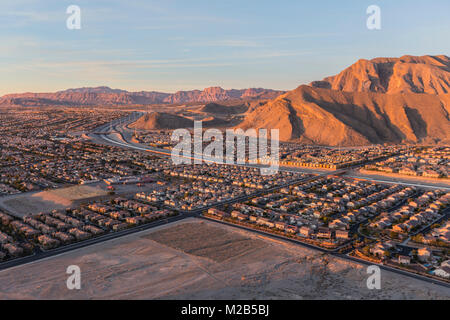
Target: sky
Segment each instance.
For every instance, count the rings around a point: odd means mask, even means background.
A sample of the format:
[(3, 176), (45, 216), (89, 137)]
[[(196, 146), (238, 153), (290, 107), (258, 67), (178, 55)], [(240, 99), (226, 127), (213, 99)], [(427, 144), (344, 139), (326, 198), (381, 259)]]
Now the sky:
[[(141, 90), (171, 92), (217, 86), (232, 88), (260, 87), (287, 90), (335, 74), (360, 59), (371, 59), (377, 57), (398, 57), (403, 55), (450, 54), (450, 0), (424, 0), (324, 0), (320, 1), (292, 0), (89, 0), (1, 0), (0, 5), (0, 95), (22, 92), (50, 92), (72, 88), (94, 86), (106, 86), (133, 91)], [(381, 30), (369, 30), (365, 24), (369, 16), (366, 12), (369, 5), (378, 5), (381, 11)], [(70, 5), (77, 5), (81, 11), (81, 29), (70, 30), (65, 23), (70, 15), (65, 12)]]

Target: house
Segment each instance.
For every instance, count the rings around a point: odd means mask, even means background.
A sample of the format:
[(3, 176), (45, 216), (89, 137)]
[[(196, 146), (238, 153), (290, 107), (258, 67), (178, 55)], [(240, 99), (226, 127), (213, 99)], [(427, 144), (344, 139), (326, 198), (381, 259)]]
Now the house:
[(331, 229), (327, 228), (319, 228), (317, 233), (317, 237), (320, 238), (330, 239), (332, 237), (332, 233)]
[(321, 212), (317, 210), (315, 212), (314, 210), (313, 216), (318, 219), (322, 217), (323, 217), (323, 212)]
[(113, 225), (113, 230), (116, 231), (123, 230), (127, 228), (128, 226), (128, 224), (126, 223), (119, 223), (121, 224), (117, 224)]
[(342, 230), (336, 230), (335, 233), (335, 237), (338, 239), (347, 239), (349, 238), (349, 234), (348, 231)]
[(418, 259), (421, 261), (427, 261), (431, 258), (432, 254), (432, 251), (430, 249), (423, 247), (425, 248), (422, 248), (418, 249)]
[(441, 267), (435, 270), (434, 273), (437, 276), (444, 277), (442, 278), (450, 279), (450, 267), (448, 266), (441, 266)]
[(5, 244), (9, 242), (12, 242), (13, 240), (10, 236), (4, 233), (0, 232), (0, 244)]
[(257, 219), (257, 223), (261, 225), (266, 225), (270, 220), (266, 218), (261, 217)]
[(306, 237), (310, 237), (310, 236), (312, 233), (312, 229), (306, 226), (302, 226), (300, 229), (300, 235)]
[(233, 210), (231, 213), (231, 217), (236, 218), (241, 214), (239, 211)]
[(129, 223), (130, 224), (135, 224), (137, 225), (142, 223), (143, 221), (142, 217), (137, 216), (135, 217), (129, 217), (125, 218), (125, 222)]
[(45, 250), (57, 247), (60, 243), (59, 241), (46, 235), (42, 235), (38, 237), (39, 244), (40, 243)]
[(15, 257), (16, 257), (22, 254), (23, 253), (23, 249), (22, 248), (10, 243), (6, 243), (8, 244), (3, 245), (3, 249), (4, 249), (11, 255)]
[(296, 226), (288, 225), (286, 227), (286, 231), (287, 233), (291, 233), (293, 234), (297, 233), (298, 229)]
[(426, 170), (422, 172), (422, 176), (426, 177), (439, 178), (440, 176), (439, 172), (438, 172), (434, 170)]
[(224, 212), (215, 208), (210, 208), (209, 210), (208, 208), (208, 213), (216, 216), (222, 218), (228, 215)]
[(273, 222), (269, 221), (268, 220), (265, 224), (266, 226), (270, 228), (274, 228), (275, 226), (275, 224)]
[(275, 227), (280, 230), (283, 230), (284, 231), (286, 227), (286, 223), (282, 222), (275, 222)]
[(400, 264), (409, 265), (411, 261), (411, 258), (409, 256), (399, 255), (398, 258), (398, 263)]
[(381, 257), (384, 257), (387, 252), (387, 250), (382, 246), (377, 245), (377, 246), (374, 247), (370, 249), (370, 251), (373, 255)]
[(73, 229), (68, 230), (68, 234), (69, 233), (74, 236), (77, 240), (85, 240), (91, 237), (92, 236), (88, 233), (83, 231), (76, 228), (71, 228)]
[(384, 257), (386, 253), (388, 253), (390, 249), (391, 249), (396, 245), (392, 243), (388, 241), (389, 242), (379, 242), (373, 246), (370, 250), (371, 253), (375, 255), (380, 257)]
[(405, 224), (401, 223), (401, 224), (394, 225), (392, 228), (393, 231), (396, 232), (401, 233), (405, 230), (403, 229), (406, 229)]
[(54, 235), (54, 237), (60, 240), (61, 242), (65, 243), (69, 242), (73, 240), (73, 237), (66, 233), (62, 232), (56, 232)]
[(248, 215), (238, 212), (240, 213), (236, 215), (236, 217), (239, 221), (243, 221), (248, 219)]
[(441, 263), (441, 267), (448, 266), (446, 267), (450, 267), (450, 260), (447, 260)]

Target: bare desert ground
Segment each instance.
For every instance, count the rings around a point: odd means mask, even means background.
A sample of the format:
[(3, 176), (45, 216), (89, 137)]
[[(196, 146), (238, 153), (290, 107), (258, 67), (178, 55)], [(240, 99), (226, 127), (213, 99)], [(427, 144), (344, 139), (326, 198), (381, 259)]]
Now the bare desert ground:
[[(370, 290), (366, 288), (366, 267), (301, 247), (270, 239), (211, 222), (189, 219), (180, 222), (85, 248), (48, 259), (6, 270), (0, 272), (0, 299), (232, 299), (450, 299), (450, 291), (446, 288), (383, 271), (381, 275), (381, 290)], [(66, 286), (66, 268), (70, 265), (78, 265), (81, 270), (81, 290), (68, 290)]]
[(4, 197), (0, 199), (0, 207), (2, 207), (12, 214), (21, 217), (28, 214), (36, 214), (42, 212), (48, 212), (55, 209), (64, 209), (78, 203), (79, 201), (99, 198), (107, 196), (107, 192), (99, 188), (85, 185), (78, 185), (74, 186), (45, 191), (13, 195)]

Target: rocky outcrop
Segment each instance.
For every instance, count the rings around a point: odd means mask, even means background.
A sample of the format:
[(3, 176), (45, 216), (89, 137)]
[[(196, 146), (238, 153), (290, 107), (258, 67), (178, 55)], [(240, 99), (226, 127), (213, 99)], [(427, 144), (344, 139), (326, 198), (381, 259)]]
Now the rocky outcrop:
[(335, 76), (325, 78), (321, 81), (312, 82), (311, 86), (349, 92), (374, 92), (391, 94), (398, 93), (413, 93), (444, 94), (450, 93), (450, 58), (444, 55), (438, 56), (424, 56), (420, 57), (410, 56), (405, 56), (398, 58), (378, 58), (371, 60), (367, 60), (361, 59), (351, 66)]

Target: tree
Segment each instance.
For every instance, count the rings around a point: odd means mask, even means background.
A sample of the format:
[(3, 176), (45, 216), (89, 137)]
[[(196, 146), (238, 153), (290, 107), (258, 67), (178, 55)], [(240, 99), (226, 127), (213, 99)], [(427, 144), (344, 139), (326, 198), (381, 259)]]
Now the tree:
[(362, 250), (363, 254), (368, 255), (370, 255), (370, 250), (369, 246), (366, 246), (362, 248)]
[(390, 233), (390, 237), (394, 239), (397, 239), (398, 238), (398, 234), (396, 232), (392, 231)]
[(414, 242), (422, 243), (424, 239), (423, 235), (422, 234), (419, 234), (414, 236), (411, 238)]

